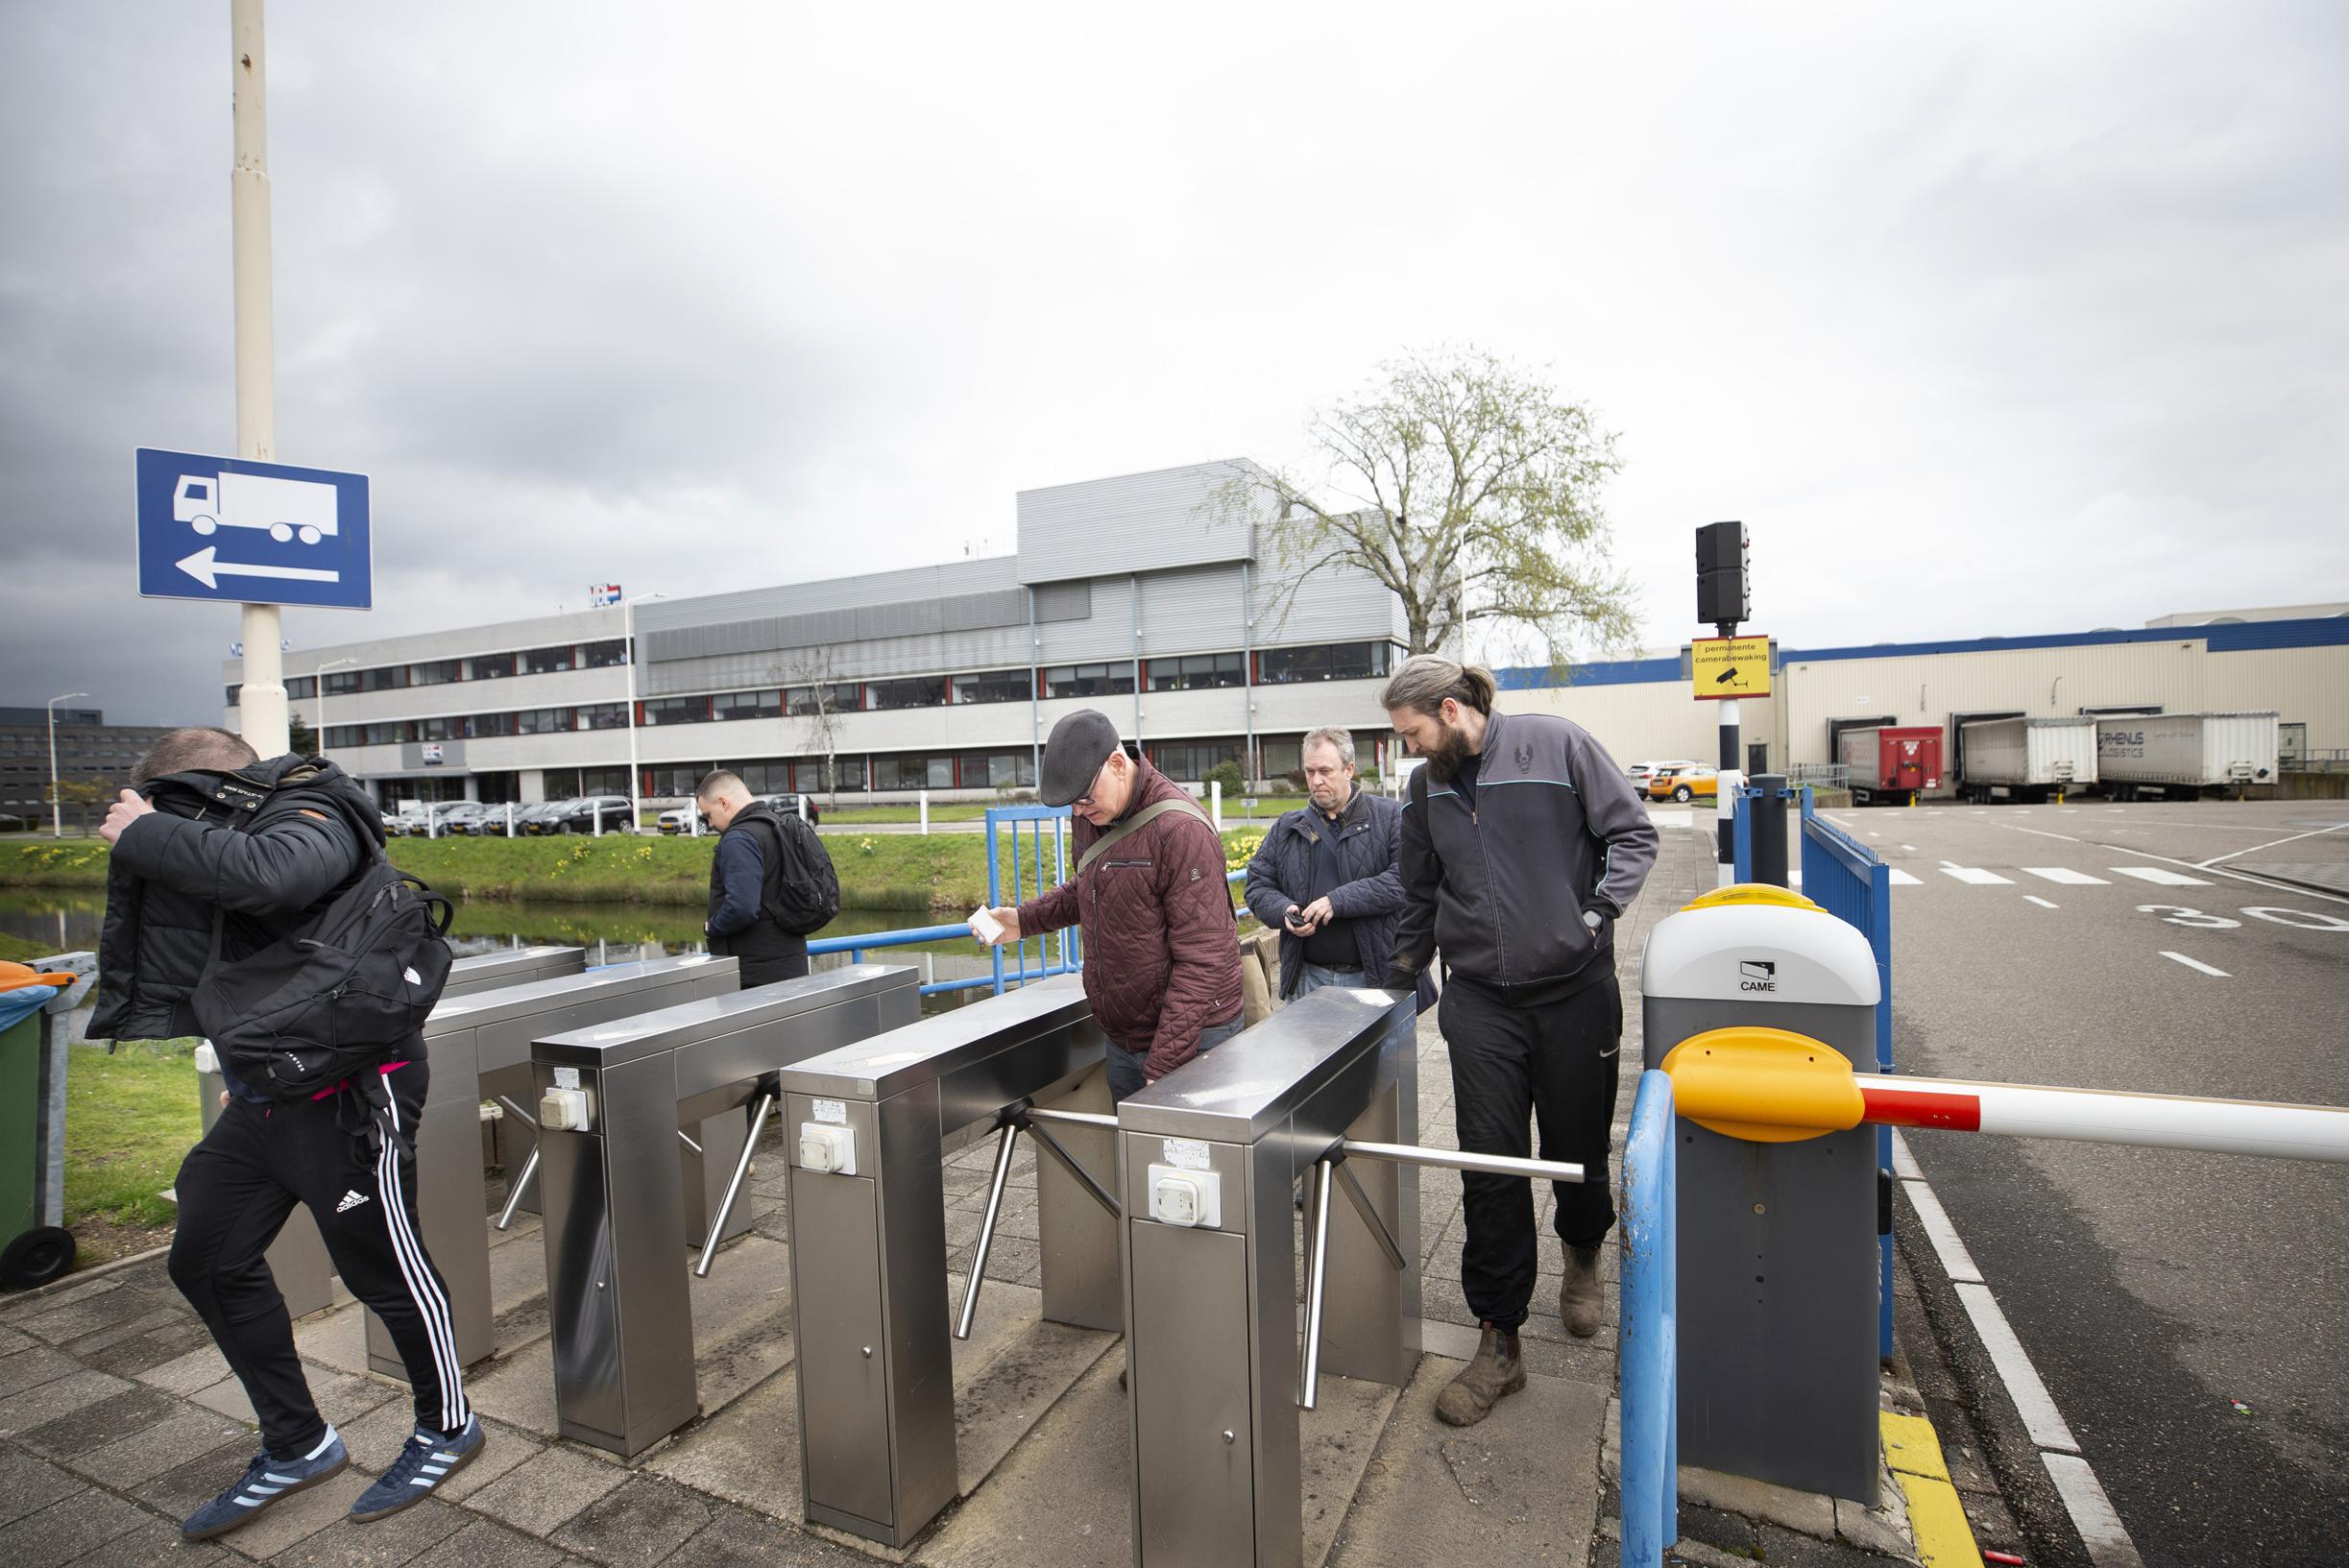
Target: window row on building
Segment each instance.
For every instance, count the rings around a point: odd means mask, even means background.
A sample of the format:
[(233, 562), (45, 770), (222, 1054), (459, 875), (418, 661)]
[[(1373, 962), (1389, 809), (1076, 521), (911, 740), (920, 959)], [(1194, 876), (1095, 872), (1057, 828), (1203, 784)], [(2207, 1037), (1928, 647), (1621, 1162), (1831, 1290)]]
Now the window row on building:
[[(1156, 692), (1242, 687), (1248, 664), (1237, 651), (1141, 660), (744, 690), (643, 699), (638, 705), (638, 722), (646, 727), (862, 712), (900, 711), (1001, 702), (1132, 695), (1138, 675), (1147, 690)], [(628, 718), (624, 702), (328, 727), (325, 739), (329, 748), (624, 728)], [(1398, 661), (1393, 645), (1375, 641), (1258, 651), (1254, 656), (1254, 686), (1384, 678)]]
[[(287, 677), (284, 683), (289, 700), (309, 700), (319, 695), (322, 681), (326, 696), (351, 695), (572, 670), (621, 666), (629, 663), (625, 639), (613, 639), (579, 644), (565, 644), (459, 658), (339, 670)], [(228, 705), (236, 706), (240, 687), (227, 688)]]

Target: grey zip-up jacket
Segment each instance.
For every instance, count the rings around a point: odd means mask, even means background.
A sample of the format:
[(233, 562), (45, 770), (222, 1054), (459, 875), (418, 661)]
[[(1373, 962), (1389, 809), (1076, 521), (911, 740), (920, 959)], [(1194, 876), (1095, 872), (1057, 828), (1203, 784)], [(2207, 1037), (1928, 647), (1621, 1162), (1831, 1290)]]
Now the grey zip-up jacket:
[[(1645, 806), (1616, 763), (1586, 730), (1554, 714), (1490, 714), (1470, 802), (1452, 784), (1437, 783), (1426, 766), (1414, 771), (1403, 814), (1398, 869), (1405, 894), (1389, 987), (1417, 978), (1440, 947), (1449, 971), (1506, 1000), (1528, 1003), (1557, 1000), (1612, 971), (1613, 925), (1640, 889), (1655, 861), (1659, 839)], [(1603, 916), (1595, 932), (1582, 919), (1586, 908)]]

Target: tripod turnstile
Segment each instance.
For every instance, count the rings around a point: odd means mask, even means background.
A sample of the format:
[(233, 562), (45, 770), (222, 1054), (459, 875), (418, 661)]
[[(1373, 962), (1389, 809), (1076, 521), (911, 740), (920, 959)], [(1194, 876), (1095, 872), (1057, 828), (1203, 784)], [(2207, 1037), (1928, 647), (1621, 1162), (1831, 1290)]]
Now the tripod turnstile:
[(581, 972), (586, 966), (584, 949), (567, 946), (533, 946), (491, 953), (455, 960), (442, 993), (443, 1000)]
[(539, 1092), (545, 1242), (558, 1421), (561, 1434), (628, 1457), (692, 1418), (698, 1408), (690, 1302), (684, 1255), (677, 1125), (755, 1104), (747, 1138), (712, 1227), (722, 1235), (776, 1095), (776, 1073), (799, 1061), (914, 1022), (919, 1013), (918, 972), (910, 967), (860, 964), (541, 1039), (533, 1047), (533, 1077)]
[[(1409, 1142), (1417, 1136), (1415, 998), (1382, 991), (1328, 988), (1310, 995), (1126, 1099), (1118, 1106), (1118, 1165), (1127, 1208), (1124, 1230), (1133, 1466), (1134, 1562), (1147, 1568), (1248, 1564), (1295, 1566), (1301, 1553), (1300, 1404), (1311, 1407), (1320, 1369), (1401, 1387), (1418, 1364), (1420, 1316), (1417, 1181)], [(1299, 1350), (1294, 1188), (1308, 1179), (1306, 1344)], [(1332, 1223), (1332, 1192), (1344, 1191), (1360, 1221)], [(1348, 1152), (1384, 1154), (1357, 1174), (1344, 1163)]]
[[(417, 1136), (418, 1210), (423, 1242), (442, 1275), (459, 1364), (470, 1365), (495, 1351), (477, 1105), (495, 1095), (517, 1121), (528, 1121), (530, 1049), (536, 1038), (736, 991), (739, 967), (734, 958), (690, 955), (603, 967), (444, 999), (424, 1028), (430, 1073), (425, 1109)], [(703, 1215), (713, 1212), (741, 1141), (741, 1118), (722, 1117), (702, 1124), (696, 1135), (699, 1149), (678, 1143), (687, 1174), (684, 1198), (693, 1235)], [(402, 1378), (406, 1372), (388, 1332), (372, 1313), (366, 1315), (369, 1368)], [(528, 1161), (509, 1163), (509, 1180), (519, 1194), (537, 1157), (534, 1146)]]
[(1016, 1136), (1026, 1128), (1049, 1163), (1038, 1173), (1044, 1318), (1089, 1327), (1118, 1327), (1122, 1317), (1115, 1201), (1084, 1166), (1110, 1176), (1108, 1116), (1091, 1118), (1102, 1125), (1044, 1125), (1048, 1111), (1028, 1116), (1035, 1100), (1107, 1105), (1103, 1039), (1077, 977), (1061, 977), (982, 1001), (801, 1063), (780, 1075), (794, 1148), (788, 1181), (805, 1517), (897, 1547), (910, 1541), (958, 1492), (941, 1163), (948, 1136), (978, 1124), (1000, 1128), (991, 1201), (966, 1283), (958, 1333), (967, 1338)]

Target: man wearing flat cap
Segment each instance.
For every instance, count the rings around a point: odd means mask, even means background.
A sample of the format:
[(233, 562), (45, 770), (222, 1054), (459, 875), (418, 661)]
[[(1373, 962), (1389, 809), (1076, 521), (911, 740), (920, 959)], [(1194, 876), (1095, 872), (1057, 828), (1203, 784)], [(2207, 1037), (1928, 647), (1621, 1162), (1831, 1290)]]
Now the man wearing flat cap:
[(1071, 880), (1025, 904), (987, 911), (1001, 927), (998, 943), (1078, 925), (1082, 929), (1084, 988), (1109, 1043), (1108, 1080), (1113, 1099), (1121, 1099), (1231, 1036), (1242, 1028), (1242, 980), (1234, 913), (1226, 880), (1223, 843), (1205, 813), (1179, 785), (1122, 748), (1114, 723), (1099, 711), (1083, 710), (1065, 716), (1053, 728), (1042, 755), (1040, 796), (1047, 805), (1074, 807), (1078, 866)]

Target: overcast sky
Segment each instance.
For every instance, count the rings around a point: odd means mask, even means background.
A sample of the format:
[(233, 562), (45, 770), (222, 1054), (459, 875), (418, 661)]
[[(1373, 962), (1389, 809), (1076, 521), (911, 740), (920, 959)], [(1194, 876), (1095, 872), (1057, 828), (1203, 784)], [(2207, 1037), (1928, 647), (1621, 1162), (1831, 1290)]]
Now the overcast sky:
[[(1305, 417), (1407, 347), (1467, 342), (1538, 368), (1619, 433), (1626, 468), (1606, 500), (1651, 646), (1692, 635), (1691, 528), (1736, 516), (1753, 531), (1757, 626), (1793, 646), (2136, 625), (2169, 611), (2349, 599), (2349, 10), (2337, 4), (1690, 7), (885, 7), (280, 4), (268, 39), (279, 460), (371, 473), (378, 542), (375, 612), (288, 611), (289, 671), (324, 643), (578, 608), (592, 580), (677, 594), (951, 558), (1012, 543), (1015, 491), (1218, 457), (1301, 458)], [(227, 5), (8, 3), (0, 11), (12, 88), (0, 98), (0, 536), (9, 563), (0, 706), (82, 688), (123, 722), (214, 719), (235, 611), (135, 597), (129, 479), (133, 446), (232, 451)]]

